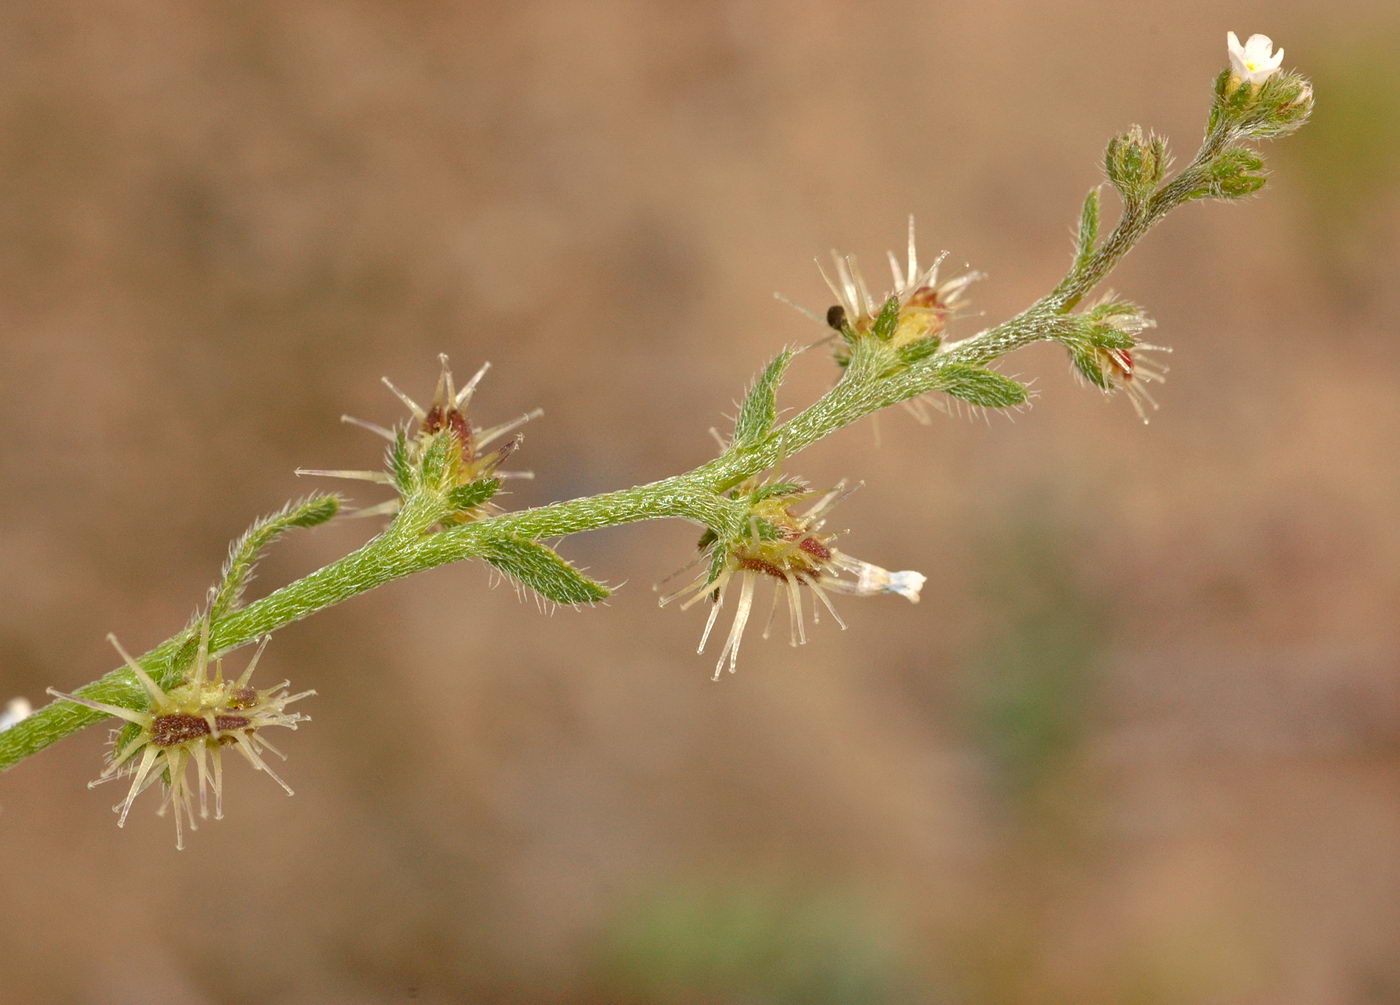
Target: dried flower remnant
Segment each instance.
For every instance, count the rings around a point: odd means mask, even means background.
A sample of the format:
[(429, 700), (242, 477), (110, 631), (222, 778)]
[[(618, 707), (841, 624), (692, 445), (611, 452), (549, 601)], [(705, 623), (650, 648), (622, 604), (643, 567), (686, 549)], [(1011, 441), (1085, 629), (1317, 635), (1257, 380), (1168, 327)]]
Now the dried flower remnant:
[(173, 809), (177, 849), (184, 848), (184, 825), (197, 830), (194, 808), (195, 793), (186, 769), (194, 763), (200, 818), (208, 818), (208, 790), (214, 792), (214, 818), (222, 819), (223, 750), (232, 745), (255, 769), (266, 773), (291, 796), (292, 790), (262, 757), (264, 749), (286, 760), (261, 732), (273, 725), (293, 729), (310, 717), (285, 710), (292, 703), (316, 693), (312, 691), (289, 694), (286, 681), (265, 689), (256, 689), (249, 682), (268, 640), (265, 636), (241, 675), (234, 681), (224, 680), (221, 660), (215, 660), (210, 674), (208, 643), (208, 620), (201, 621), (196, 658), (184, 681), (165, 692), (110, 634), (110, 641), (147, 693), (150, 707), (143, 712), (49, 689), (52, 695), (121, 718), (131, 725), (118, 732), (109, 764), (89, 787), (129, 775), (132, 779), (125, 798), (114, 807), (121, 828), (136, 797), (160, 780), (166, 792), (157, 814)]
[(1232, 74), (1241, 82), (1257, 86), (1269, 79), (1280, 68), (1284, 53), (1283, 48), (1274, 52), (1271, 37), (1261, 34), (1251, 35), (1242, 46), (1234, 31), (1228, 31), (1227, 36), (1227, 51)]
[[(939, 270), (946, 253), (925, 269), (919, 265), (915, 235), (915, 220), (909, 216), (906, 257), (902, 264), (893, 252), (887, 252), (893, 287), (879, 298), (873, 296), (854, 255), (841, 255), (832, 250), (835, 279), (817, 262), (819, 272), (838, 302), (827, 310), (824, 322), (846, 339), (878, 336), (899, 353), (930, 354), (938, 350), (950, 321), (967, 306), (966, 290), (973, 282), (986, 277), (981, 272), (967, 271), (939, 282)], [(921, 424), (930, 422), (926, 405), (946, 413), (952, 411), (941, 396), (927, 396), (903, 401), (904, 406)], [(849, 361), (849, 348), (844, 342), (835, 349), (838, 363), (844, 367)], [(894, 300), (894, 317), (880, 321), (889, 301)]]
[(1100, 365), (1108, 381), (1114, 389), (1120, 389), (1126, 394), (1138, 416), (1145, 425), (1151, 420), (1146, 405), (1155, 411), (1159, 407), (1146, 385), (1155, 382), (1164, 382), (1168, 367), (1156, 363), (1144, 355), (1149, 352), (1171, 352), (1168, 347), (1145, 344), (1139, 344), (1130, 349), (1099, 349)]
[[(543, 413), (539, 408), (502, 423), (477, 430), (468, 419), (468, 407), (476, 389), (491, 365), (486, 362), (461, 389), (456, 389), (447, 354), (439, 354), (441, 369), (432, 405), (425, 409), (385, 377), (382, 382), (409, 408), (411, 418), (406, 427), (391, 429), (349, 416), (342, 416), (342, 421), (356, 425), (386, 439), (391, 445), (390, 471), (298, 469), (297, 474), (367, 481), (392, 487), (402, 494), (408, 489), (402, 482), (404, 474), (395, 467), (420, 468), (434, 446), (446, 438), (440, 478), (444, 489), (458, 488), (490, 478), (533, 478), (532, 471), (498, 471), (500, 465), (520, 447), (524, 434), (517, 433), (490, 451), (485, 448)], [(488, 515), (494, 508), (484, 502), (452, 514), (444, 523), (461, 523)], [(402, 498), (396, 498), (356, 512), (360, 517), (397, 513), (402, 506)]]
[(1152, 359), (1150, 353), (1171, 353), (1170, 347), (1139, 342), (1140, 334), (1156, 325), (1136, 304), (1115, 300), (1112, 294), (1107, 294), (1085, 313), (1100, 325), (1100, 331), (1112, 336), (1111, 342), (1121, 343), (1097, 345), (1087, 359), (1075, 357), (1073, 368), (1077, 377), (1109, 395), (1121, 391), (1125, 393), (1141, 421), (1145, 424), (1150, 420), (1149, 410), (1160, 408), (1147, 385), (1164, 382), (1169, 368)]
[(819, 272), (838, 302), (826, 313), (826, 324), (839, 331), (847, 327), (858, 336), (870, 333), (885, 302), (892, 297), (897, 301), (898, 315), (888, 342), (897, 349), (923, 339), (940, 337), (954, 313), (966, 304), (965, 289), (973, 282), (984, 277), (982, 273), (966, 272), (939, 282), (938, 272), (946, 253), (925, 269), (919, 266), (916, 248), (914, 217), (909, 218), (906, 258), (903, 268), (893, 252), (887, 253), (893, 284), (891, 290), (878, 299), (872, 295), (854, 256), (831, 252), (836, 279), (832, 279), (818, 261)]
[(828, 512), (850, 493), (842, 484), (823, 494), (804, 513), (794, 513), (792, 508), (818, 495), (796, 482), (750, 482), (734, 492), (735, 498), (748, 498), (751, 515), (744, 535), (723, 543), (710, 531), (701, 540), (702, 558), (709, 558), (707, 570), (688, 585), (661, 599), (662, 606), (688, 593), (681, 610), (707, 599), (713, 604), (697, 652), (703, 652), (722, 609), (732, 596), (735, 601), (735, 616), (712, 677), (717, 681), (725, 668), (734, 673), (742, 637), (750, 617), (758, 584), (771, 580), (775, 589), (763, 637), (768, 636), (780, 597), (787, 602), (790, 642), (795, 646), (807, 642), (803, 597), (804, 588), (812, 593), (813, 623), (820, 620), (820, 607), (824, 607), (844, 630), (846, 626), (827, 595), (831, 591), (859, 596), (895, 594), (917, 603), (926, 577), (915, 571), (892, 572), (847, 555), (833, 547), (837, 534), (821, 532)]

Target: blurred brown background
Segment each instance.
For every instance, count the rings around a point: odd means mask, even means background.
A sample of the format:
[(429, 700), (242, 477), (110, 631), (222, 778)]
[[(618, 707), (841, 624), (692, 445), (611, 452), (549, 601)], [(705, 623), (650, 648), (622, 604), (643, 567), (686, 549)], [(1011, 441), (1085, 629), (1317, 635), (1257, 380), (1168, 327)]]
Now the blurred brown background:
[[(1180, 210), (1114, 276), (1113, 288), (1148, 305), (1176, 355), (1152, 425), (1074, 385), (1059, 350), (1033, 348), (1006, 368), (1037, 379), (1042, 398), (1024, 418), (917, 426), (898, 412), (822, 443), (791, 468), (821, 484), (846, 475), (869, 483), (839, 514), (855, 555), (931, 574), (923, 604), (846, 600), (847, 633), (824, 624), (804, 651), (751, 636), (738, 674), (715, 685), (694, 649), (704, 612), (657, 611), (650, 584), (687, 560), (696, 531), (674, 523), (610, 530), (565, 542), (563, 552), (623, 589), (606, 609), (544, 617), (469, 564), (399, 583), (279, 633), (264, 678), (318, 689), (311, 726), (285, 739), (294, 800), (241, 767), (229, 772), (226, 820), (203, 827), (182, 854), (149, 795), (118, 832), (97, 775), (106, 730), (82, 733), (0, 779), (0, 994), (6, 1001), (1181, 1002), (1400, 1002), (1400, 654), (1395, 253), (1400, 232), (1400, 17), (1368, 2), (1127, 5), (732, 3), (167, 3), (9, 2), (0, 13), (0, 536), (0, 698), (81, 684), (114, 665), (107, 630), (139, 652), (181, 627), (249, 519), (313, 488), (293, 468), (374, 466), (383, 445), (336, 418), (399, 419), (380, 374), (427, 396), (441, 350), (465, 373), (491, 359), (476, 414), (488, 424), (537, 404), (513, 506), (650, 481), (706, 459), (713, 425), (777, 346), (821, 334), (770, 293), (826, 308), (812, 257), (835, 245), (877, 265), (915, 212), (925, 249), (990, 272), (958, 336), (1005, 317), (1047, 290), (1069, 260), (1069, 228), (1110, 133), (1139, 120), (1193, 151), (1228, 30), (1269, 32), (1317, 83), (1317, 119), (1300, 136), (1265, 149), (1276, 178), (1260, 200)], [(353, 548), (372, 527), (353, 520), (287, 539), (263, 566), (259, 589), (282, 583)], [(798, 364), (783, 403), (808, 402), (834, 374), (815, 352)]]

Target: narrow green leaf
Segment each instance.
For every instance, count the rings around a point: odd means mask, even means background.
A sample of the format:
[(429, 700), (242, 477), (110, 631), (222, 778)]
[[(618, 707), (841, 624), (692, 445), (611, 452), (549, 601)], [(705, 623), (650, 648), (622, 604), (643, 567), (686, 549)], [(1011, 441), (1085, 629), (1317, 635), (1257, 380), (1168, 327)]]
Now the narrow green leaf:
[(896, 354), (899, 361), (902, 365), (908, 366), (930, 357), (936, 353), (941, 343), (941, 339), (937, 336), (932, 336), (909, 343), (899, 348)]
[(1008, 407), (1023, 404), (1028, 398), (1027, 389), (1017, 381), (985, 368), (956, 364), (944, 366), (939, 372), (940, 380), (938, 389), (951, 396), (985, 407)]
[(312, 497), (291, 509), (287, 516), (285, 527), (309, 528), (328, 521), (337, 514), (340, 504), (339, 497), (327, 494)]
[(495, 478), (477, 479), (453, 489), (448, 493), (447, 500), (454, 510), (461, 512), (469, 511), (491, 499), (500, 487), (500, 480)]
[(240, 605), (244, 589), (250, 579), (261, 552), (285, 531), (293, 527), (311, 527), (331, 519), (339, 511), (340, 501), (335, 495), (317, 494), (297, 503), (289, 503), (277, 512), (259, 519), (231, 546), (229, 557), (222, 572), (222, 581), (211, 604), (209, 615), (215, 620), (233, 611)]
[(566, 605), (591, 604), (607, 598), (611, 593), (607, 588), (583, 575), (548, 547), (538, 543), (503, 534), (487, 538), (482, 556), (500, 571), (549, 600)]
[(785, 349), (772, 360), (754, 382), (740, 410), (736, 423), (732, 446), (740, 448), (751, 447), (762, 441), (772, 428), (776, 418), (776, 390), (791, 360), (793, 353), (791, 349)]

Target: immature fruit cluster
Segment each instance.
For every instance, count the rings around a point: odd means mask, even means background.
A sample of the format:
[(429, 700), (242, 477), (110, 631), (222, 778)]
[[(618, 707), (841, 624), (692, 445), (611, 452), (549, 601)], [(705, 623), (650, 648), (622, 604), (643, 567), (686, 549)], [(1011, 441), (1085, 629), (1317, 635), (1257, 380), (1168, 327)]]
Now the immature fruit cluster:
[[(222, 752), (231, 746), (257, 770), (268, 773), (290, 796), (293, 791), (272, 769), (262, 755), (265, 749), (282, 757), (262, 731), (275, 726), (293, 729), (308, 716), (286, 710), (287, 706), (316, 692), (288, 693), (285, 681), (266, 689), (254, 688), (249, 682), (268, 640), (264, 638), (241, 675), (234, 682), (223, 679), (221, 660), (215, 660), (211, 674), (209, 658), (209, 624), (207, 618), (200, 621), (193, 663), (185, 677), (168, 691), (161, 688), (112, 636), (108, 637), (148, 696), (148, 709), (140, 711), (51, 690), (50, 694), (123, 719), (128, 725), (117, 734), (110, 762), (91, 786), (129, 775), (132, 779), (125, 798), (114, 807), (122, 827), (135, 798), (159, 781), (166, 791), (158, 813), (173, 809), (177, 848), (183, 849), (184, 824), (197, 829), (194, 806), (197, 787), (200, 819), (209, 817), (207, 791), (213, 789), (215, 819), (222, 819)], [(193, 763), (196, 779), (192, 785), (187, 768)]]

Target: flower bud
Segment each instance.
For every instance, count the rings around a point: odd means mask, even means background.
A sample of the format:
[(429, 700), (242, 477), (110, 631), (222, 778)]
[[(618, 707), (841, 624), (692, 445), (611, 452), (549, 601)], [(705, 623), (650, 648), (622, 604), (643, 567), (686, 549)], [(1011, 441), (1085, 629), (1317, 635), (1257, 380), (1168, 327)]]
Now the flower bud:
[(1116, 137), (1109, 142), (1105, 156), (1105, 169), (1108, 177), (1129, 205), (1136, 205), (1147, 199), (1161, 182), (1169, 165), (1165, 140), (1153, 134), (1144, 135), (1140, 127), (1135, 125), (1126, 133)]
[(1266, 184), (1266, 178), (1262, 173), (1264, 160), (1252, 151), (1238, 147), (1226, 150), (1206, 167), (1209, 183), (1199, 191), (1199, 197), (1205, 196), (1223, 199), (1234, 199), (1249, 195), (1260, 190)]

